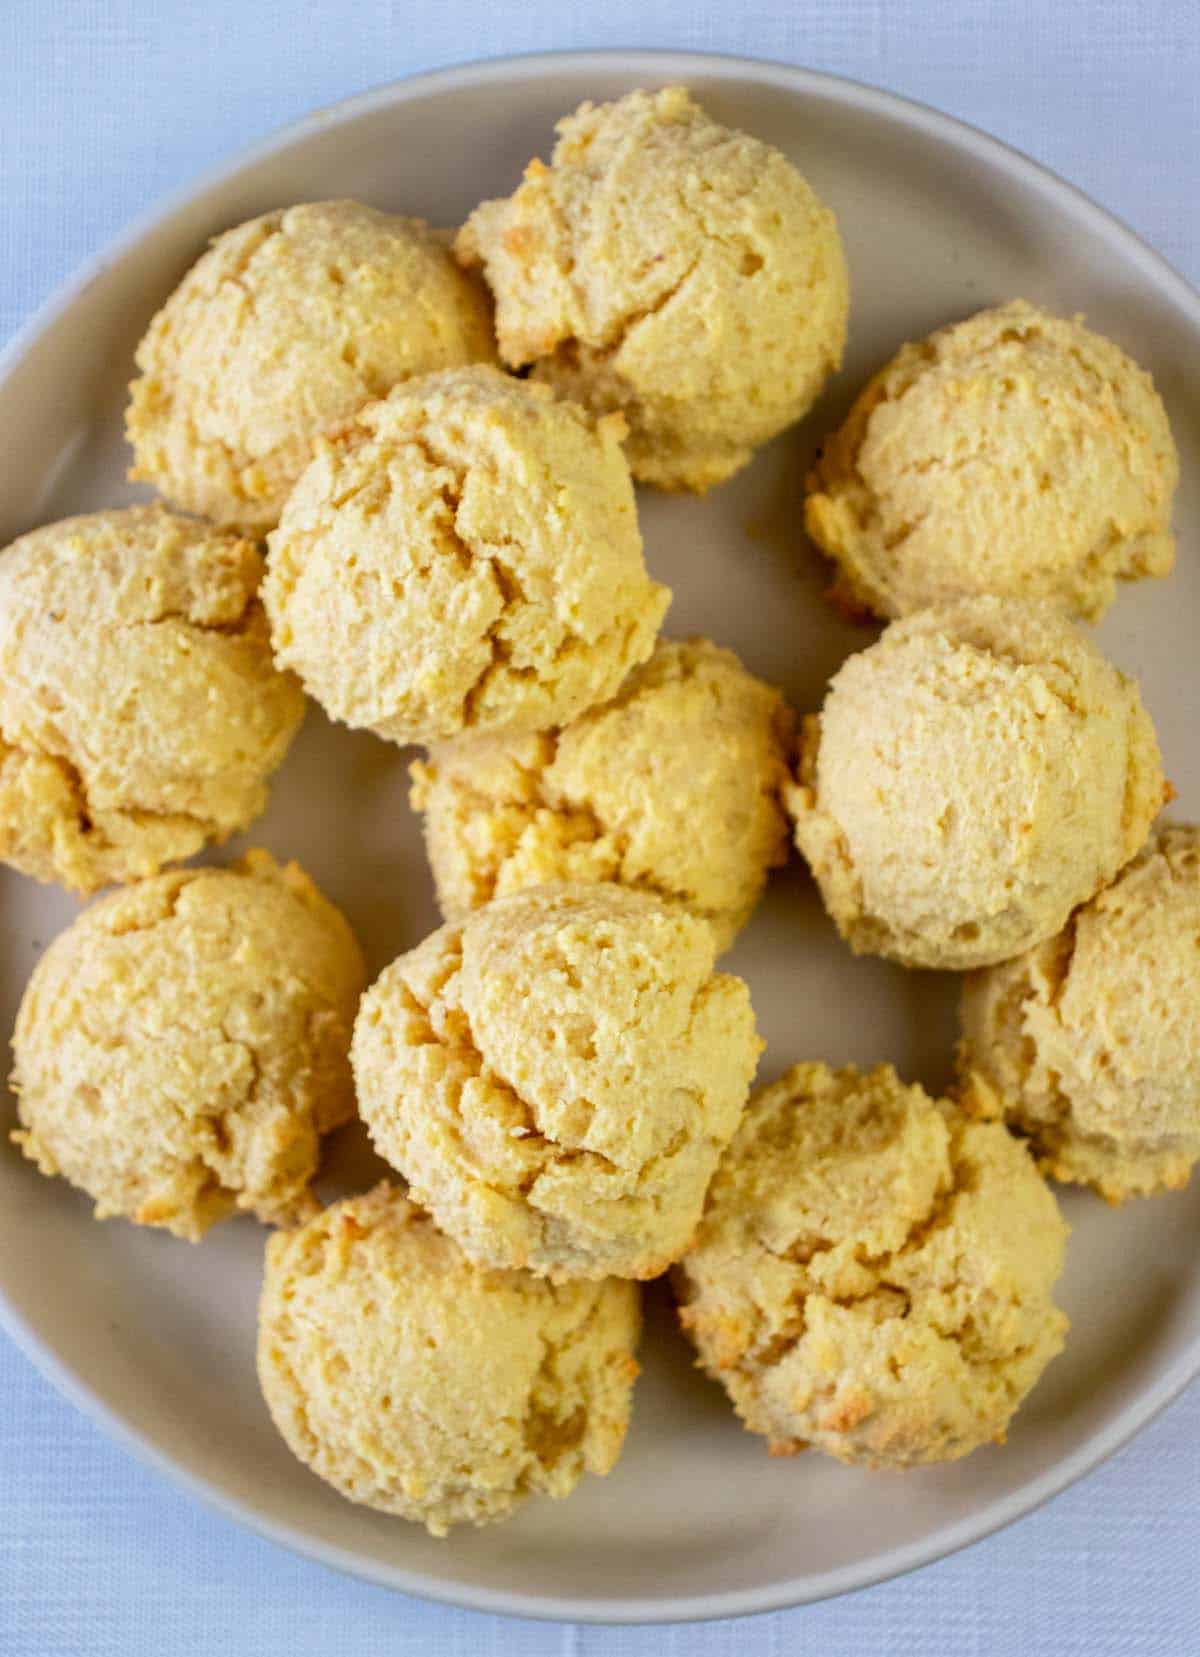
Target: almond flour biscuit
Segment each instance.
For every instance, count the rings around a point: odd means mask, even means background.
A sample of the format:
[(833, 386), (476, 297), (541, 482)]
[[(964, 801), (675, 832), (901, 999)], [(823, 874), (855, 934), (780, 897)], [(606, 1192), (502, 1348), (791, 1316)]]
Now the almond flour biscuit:
[(317, 1164), (319, 1138), (355, 1112), (347, 1047), (365, 973), (360, 950), (344, 919), (294, 864), (281, 868), (264, 852), (253, 852), (231, 868), (181, 870), (158, 876), (96, 902), (50, 945), (31, 977), (15, 1024), (13, 1080), (22, 1128), (13, 1138), (46, 1176), (60, 1175), (93, 1197), (97, 1219), (122, 1216), (195, 1242), (215, 1222), (243, 1209), (270, 1223), (291, 1224), (316, 1210), (308, 1186)]
[(294, 670), (331, 717), (402, 744), (439, 742), (464, 732), (527, 731), (558, 725), (614, 693), (628, 671), (649, 656), (670, 595), (646, 576), (630, 477), (613, 419), (594, 423), (581, 408), (489, 368), (473, 367), (417, 379), (367, 407), (320, 451), (298, 484), (271, 539), (265, 594), (277, 659)]
[(711, 923), (721, 950), (729, 946), (758, 903), (769, 869), (786, 861), (789, 831), (781, 800), (791, 755), (793, 720), (780, 694), (746, 671), (734, 654), (701, 638), (685, 642), (660, 640), (650, 661), (631, 673), (615, 697), (553, 733), (471, 738), (440, 746), (413, 769), (412, 805), (424, 814), (425, 837), (442, 912), (453, 921), (495, 897), (557, 880), (615, 881), (682, 903)]
[(154, 318), (137, 351), (138, 380), (133, 381), (126, 425), (136, 460), (130, 476), (154, 484), (172, 503), (261, 535), (277, 522), (288, 493), (312, 456), (315, 438), (368, 402), (415, 375), (495, 358), (489, 302), (483, 289), (454, 264), (445, 236), (414, 219), (385, 214), (352, 200), (297, 205), (267, 214), (218, 236)]
[(297, 1457), (349, 1499), (422, 1524), (437, 1537), (458, 1523), (482, 1524), (506, 1518), (531, 1495), (568, 1496), (586, 1473), (607, 1474), (616, 1463), (629, 1420), (640, 1317), (637, 1287), (614, 1279), (554, 1286), (527, 1273), (481, 1269), (396, 1189), (383, 1184), (367, 1194), (337, 1203), (296, 1231), (275, 1234), (269, 1241), (259, 1316), (258, 1373), (274, 1422)]
[(986, 1115), (1003, 1112), (1010, 1124), (1026, 1134), (1045, 1171), (1056, 1179), (1091, 1184), (1110, 1201), (1184, 1186), (1200, 1150), (1200, 828), (1175, 824), (1164, 826), (1114, 883), (1075, 913), (1061, 933), (1021, 957), (971, 976), (963, 987), (961, 1063), (964, 1103)]
[(989, 1442), (1002, 1442), (1013, 1414), (1063, 1344), (1067, 1321), (1050, 1298), (1062, 1268), (1067, 1231), (1055, 1201), (1024, 1148), (1000, 1124), (973, 1122), (882, 1067), (865, 1074), (805, 1063), (756, 1096), (713, 1181), (697, 1241), (676, 1270), (681, 1317), (707, 1371), (724, 1386), (747, 1428), (767, 1437), (772, 1454), (787, 1455), (811, 1446), (852, 1464), (894, 1469), (956, 1459)]
[(378, 1152), (408, 1179), (413, 1196), (476, 1263), (526, 1268), (553, 1279), (656, 1276), (685, 1249), (698, 1220), (709, 1179), (740, 1118), (761, 1047), (744, 982), (714, 972), (712, 929), (680, 907), (612, 884), (562, 884), (503, 897), (435, 933), (387, 969), (363, 998), (351, 1049), (361, 1113)]
[(149, 875), (245, 827), (266, 808), (268, 776), (280, 765), (304, 715), (300, 684), (274, 666), (258, 591), (263, 567), (259, 551), (246, 540), (154, 505), (82, 515), (32, 531), (0, 554), (0, 858), (27, 874), (83, 892)]
[(857, 953), (880, 953), (909, 966), (967, 969), (1004, 960), (1054, 936), (1074, 907), (1094, 896), (1140, 850), (1165, 797), (1156, 736), (1135, 684), (1120, 673), (1053, 606), (979, 596), (891, 623), (877, 643), (847, 660), (833, 678), (820, 716), (806, 721), (798, 783), (788, 794), (798, 846), (808, 860), (836, 926)]
[(1149, 377), (1113, 343), (1081, 325), (1016, 301), (980, 313), (903, 349), (864, 389), (842, 428), (831, 438), (811, 478), (805, 516), (809, 534), (840, 568), (834, 596), (850, 607), (890, 618), (980, 592), (1052, 600), (1074, 613), (1094, 620), (1113, 602), (1117, 581), (1167, 574), (1175, 558), (1170, 519), (1179, 461), (1164, 407)]
[(757, 447), (805, 414), (842, 358), (848, 307), (847, 272), (835, 219), (787, 158), (767, 144), (713, 122), (680, 86), (652, 93), (639, 90), (611, 104), (585, 104), (562, 122), (550, 167), (533, 160), (512, 197), (482, 204), (469, 218), (455, 244), (463, 264), (482, 267), (496, 302), (500, 355), (512, 368), (535, 363), (535, 372), (598, 411), (619, 411), (628, 420), (630, 461), (635, 478), (667, 488), (703, 491), (742, 468)]

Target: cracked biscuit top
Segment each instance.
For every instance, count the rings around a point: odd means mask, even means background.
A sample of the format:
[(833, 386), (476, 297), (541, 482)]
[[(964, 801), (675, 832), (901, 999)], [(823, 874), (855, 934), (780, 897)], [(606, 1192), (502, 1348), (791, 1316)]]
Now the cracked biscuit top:
[(122, 1216), (196, 1241), (211, 1224), (240, 1209), (271, 1223), (293, 1223), (316, 1208), (307, 1186), (317, 1166), (319, 1137), (354, 1114), (348, 1046), (365, 966), (346, 921), (295, 865), (279, 867), (266, 852), (253, 852), (232, 868), (183, 870), (160, 875), (92, 904), (45, 952), (27, 986), (15, 1027), (13, 1080), (22, 1128), (14, 1137), (46, 1175), (61, 1175), (93, 1197), (98, 1218)]
[(266, 807), (266, 779), (279, 766), (303, 718), (304, 696), (294, 677), (275, 668), (258, 593), (263, 565), (251, 542), (153, 505), (74, 517), (30, 532), (0, 554), (0, 858), (32, 876), (83, 892), (149, 875), (248, 825)]
[(598, 421), (552, 393), (481, 366), (426, 376), (369, 405), (320, 451), (294, 491), (272, 536), (264, 594), (278, 661), (294, 670), (331, 717), (401, 743), (436, 743), (464, 732), (531, 731), (561, 724), (615, 692), (628, 671), (648, 656), (671, 595), (646, 576), (630, 475), (618, 442), (620, 421)]
[(552, 1278), (655, 1277), (687, 1247), (717, 1160), (738, 1124), (761, 1048), (745, 983), (713, 971), (714, 941), (710, 927), (681, 907), (616, 885), (562, 883), (503, 897), (441, 929), (390, 966), (363, 997), (351, 1052), (361, 1112), (377, 1150), (408, 1179), (412, 1192), (469, 1257), (483, 1264), (526, 1268)]
[(821, 713), (806, 722), (797, 786), (788, 793), (798, 847), (810, 864), (829, 913), (855, 952), (881, 953), (906, 965), (963, 970), (1009, 958), (1055, 934), (1075, 906), (1090, 899), (1139, 851), (1164, 800), (1165, 787), (1155, 732), (1137, 689), (1053, 605), (982, 596), (916, 613), (890, 625), (875, 644), (847, 659), (832, 680)]
[(444, 235), (416, 220), (382, 213), (353, 200), (299, 204), (249, 221), (216, 238), (154, 318), (136, 353), (140, 377), (133, 382), (126, 424), (135, 459), (131, 476), (153, 484), (176, 505), (259, 534), (276, 524), (288, 493), (312, 455), (314, 442), (324, 430), (409, 377), (495, 357), (490, 308), (484, 287), (457, 268)]
[(713, 121), (680, 86), (581, 107), (561, 122), (551, 164), (532, 161), (513, 195), (477, 206), (458, 236), (455, 251), (467, 266), (481, 265), (494, 295), (500, 353), (510, 368), (533, 364), (535, 372), (599, 412), (620, 411), (629, 426), (627, 450), (635, 478), (667, 488), (704, 491), (747, 464), (755, 448), (804, 415), (842, 358), (848, 309), (847, 273), (836, 221), (791, 161), (775, 147)]
[(963, 984), (960, 1062), (964, 1101), (988, 1114), (1001, 1114), (1030, 1140), (1035, 1153), (1051, 1177), (1093, 1185), (1110, 1201), (1185, 1186), (1200, 1150), (1200, 827), (1170, 823), (1158, 831), (1115, 882), (1073, 914), (1061, 933), (1021, 957), (973, 975)]
[(712, 924), (720, 949), (728, 946), (754, 909), (770, 868), (787, 860), (788, 825), (780, 799), (791, 757), (792, 717), (780, 694), (747, 671), (734, 654), (703, 639), (659, 641), (649, 661), (629, 675), (616, 696), (557, 731), (519, 736), (468, 737), (438, 747), (413, 768), (413, 804), (423, 812), (426, 842), (443, 914), (452, 921), (495, 897), (556, 880), (610, 880), (683, 903)]
[(1072, 612), (1094, 620), (1113, 602), (1117, 581), (1168, 574), (1175, 554), (1170, 518), (1179, 462), (1165, 410), (1149, 376), (1111, 342), (1080, 324), (1018, 301), (981, 312), (902, 349), (866, 386), (809, 480), (805, 527), (840, 568), (834, 598), (889, 618), (979, 592), (1052, 600)]
[(1000, 1124), (974, 1122), (882, 1067), (867, 1073), (803, 1063), (754, 1097), (712, 1184), (697, 1240), (675, 1272), (682, 1319), (708, 1372), (723, 1384), (748, 1428), (767, 1437), (773, 1454), (787, 1454), (812, 1446), (847, 1462), (891, 1468), (955, 1459), (990, 1441), (1002, 1441), (1011, 1416), (1063, 1344), (1067, 1322), (1050, 1297), (1063, 1264), (1067, 1230), (1052, 1194), (1024, 1148)]
[(504, 1519), (532, 1495), (567, 1496), (586, 1473), (606, 1475), (617, 1461), (629, 1419), (640, 1319), (638, 1290), (615, 1279), (555, 1286), (525, 1273), (481, 1269), (395, 1188), (385, 1185), (333, 1205), (301, 1228), (270, 1239), (259, 1314), (258, 1374), (274, 1422), (297, 1457), (350, 1500), (423, 1524), (437, 1537), (456, 1524), (482, 1524)]

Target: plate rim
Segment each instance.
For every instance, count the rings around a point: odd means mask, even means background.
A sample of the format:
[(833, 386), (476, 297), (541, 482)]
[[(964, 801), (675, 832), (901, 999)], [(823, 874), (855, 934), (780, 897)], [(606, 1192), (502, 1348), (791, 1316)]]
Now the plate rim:
[[(420, 1571), (382, 1564), (270, 1518), (179, 1462), (98, 1396), (86, 1379), (57, 1355), (9, 1301), (0, 1282), (0, 1328), (62, 1396), (136, 1458), (210, 1509), (299, 1556), (372, 1585), (471, 1611), (554, 1622), (621, 1625), (685, 1623), (769, 1613), (840, 1596), (899, 1577), (973, 1545), (1038, 1509), (1110, 1458), (1150, 1424), (1200, 1373), (1200, 1329), (1164, 1373), (1137, 1394), (1109, 1425), (1052, 1468), (973, 1514), (914, 1543), (877, 1554), (870, 1561), (755, 1588), (654, 1600), (539, 1596), (433, 1581)], [(927, 104), (849, 77), (766, 58), (665, 49), (607, 48), (512, 54), (459, 62), (371, 86), (271, 130), (156, 200), (51, 292), (0, 351), (0, 385), (91, 285), (167, 219), (252, 165), (265, 161), (311, 134), (438, 91), (527, 78), (555, 68), (581, 72), (592, 66), (622, 69), (644, 81), (686, 81), (693, 76), (758, 81), (804, 96), (818, 95), (902, 123), (1015, 178), (1117, 242), (1179, 311), (1200, 341), (1200, 292), (1131, 226), (1060, 175), (1002, 139)]]

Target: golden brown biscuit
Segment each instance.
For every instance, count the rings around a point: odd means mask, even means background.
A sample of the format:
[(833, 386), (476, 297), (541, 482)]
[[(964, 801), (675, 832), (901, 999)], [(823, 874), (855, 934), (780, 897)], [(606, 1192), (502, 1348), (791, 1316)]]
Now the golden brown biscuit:
[(1094, 620), (1113, 602), (1117, 581), (1169, 573), (1175, 554), (1170, 519), (1179, 463), (1164, 407), (1149, 377), (1112, 342), (1072, 321), (1018, 301), (981, 312), (902, 350), (864, 389), (842, 428), (830, 439), (809, 483), (805, 522), (812, 538), (840, 567), (835, 597), (888, 618), (981, 592), (1053, 600), (1072, 612)]
[(276, 524), (287, 495), (312, 455), (317, 436), (413, 375), (495, 358), (489, 305), (484, 290), (455, 266), (445, 236), (417, 220), (382, 213), (355, 201), (306, 203), (266, 214), (218, 236), (154, 318), (136, 353), (140, 377), (133, 382), (126, 424), (135, 459), (131, 477), (153, 483), (172, 503), (259, 534)]
[(343, 917), (294, 864), (280, 868), (266, 852), (253, 852), (232, 868), (180, 870), (158, 876), (96, 902), (53, 942), (37, 965), (23, 998), (15, 1029), (13, 1081), (23, 1130), (13, 1137), (45, 1175), (61, 1175), (93, 1197), (97, 1218), (123, 1216), (195, 1241), (215, 1222), (243, 1209), (270, 1223), (291, 1224), (316, 1208), (308, 1187), (317, 1165), (319, 1137), (354, 1115), (348, 1052), (353, 1017), (365, 974), (358, 945)]
[(1012, 1125), (1028, 1135), (1044, 1169), (1054, 1178), (1093, 1185), (1110, 1201), (1185, 1185), (1200, 1147), (1200, 828), (1167, 824), (1108, 888), (1073, 914), (1062, 932), (1023, 956), (971, 976), (963, 987), (961, 1065), (966, 1103), (988, 1115), (1002, 1112)]
[(807, 1063), (755, 1096), (712, 1184), (697, 1242), (675, 1271), (683, 1321), (708, 1372), (724, 1386), (748, 1429), (767, 1436), (773, 1455), (814, 1447), (845, 1461), (876, 1467), (903, 1467), (955, 1459), (988, 1442), (1002, 1442), (1011, 1417), (1063, 1343), (1067, 1322), (1050, 1297), (1062, 1267), (1067, 1230), (1052, 1195), (1024, 1148), (998, 1123), (975, 1123), (882, 1067), (865, 1074)]
[(271, 1237), (259, 1314), (258, 1369), (263, 1392), (279, 1430), (297, 1457), (349, 1499), (423, 1524), (437, 1537), (453, 1525), (503, 1520), (533, 1494), (566, 1497), (586, 1473), (607, 1474), (617, 1461), (629, 1418), (640, 1318), (637, 1288), (616, 1280), (555, 1286), (528, 1274), (474, 1267), (422, 1211), (384, 1183), (371, 1192), (333, 1205), (300, 1229)]
[(656, 1276), (687, 1247), (718, 1157), (736, 1129), (761, 1047), (744, 982), (714, 971), (712, 929), (682, 908), (618, 886), (562, 884), (503, 897), (440, 930), (389, 967), (363, 998), (351, 1050), (361, 1113), (379, 1153), (405, 1175), (413, 1194), (472, 1260), (488, 1265), (526, 1268), (553, 1279)]
[(592, 422), (581, 408), (489, 368), (474, 367), (421, 378), (364, 409), (306, 470), (271, 538), (265, 593), (277, 659), (294, 670), (331, 717), (399, 743), (435, 743), (466, 731), (531, 730), (562, 723), (614, 692), (628, 671), (648, 656), (671, 595), (646, 576), (632, 487), (613, 421)]
[(274, 666), (258, 592), (263, 566), (259, 551), (246, 540), (154, 505), (74, 517), (33, 531), (0, 553), (0, 858), (27, 874), (84, 892), (149, 875), (245, 827), (266, 808), (268, 776), (280, 765), (304, 715), (300, 684)]
[(512, 367), (536, 363), (536, 372), (598, 411), (620, 411), (629, 423), (628, 453), (635, 478), (669, 488), (703, 491), (745, 466), (756, 448), (807, 412), (841, 357), (846, 335), (847, 274), (836, 222), (791, 162), (772, 146), (713, 122), (680, 86), (653, 93), (637, 91), (611, 104), (585, 104), (562, 122), (550, 167), (532, 161), (513, 196), (477, 207), (458, 236), (456, 251), (467, 266), (481, 265), (497, 303), (497, 330), (502, 357)]
[(909, 966), (967, 969), (1009, 958), (1055, 934), (1074, 907), (1095, 895), (1140, 849), (1165, 797), (1156, 735), (1136, 689), (1053, 606), (979, 596), (891, 623), (877, 643), (848, 659), (834, 676), (820, 716), (806, 722), (798, 785), (788, 794), (798, 840), (837, 927), (856, 952), (880, 953)]
[(728, 947), (757, 905), (770, 868), (786, 861), (789, 832), (780, 797), (788, 773), (794, 722), (780, 694), (746, 671), (735, 655), (701, 638), (684, 642), (660, 640), (650, 661), (630, 674), (615, 697), (552, 733), (460, 739), (432, 750), (427, 761), (413, 766), (412, 804), (423, 813), (426, 842), (443, 915), (454, 921), (494, 897), (559, 880), (618, 882), (682, 903), (712, 924), (720, 950)]

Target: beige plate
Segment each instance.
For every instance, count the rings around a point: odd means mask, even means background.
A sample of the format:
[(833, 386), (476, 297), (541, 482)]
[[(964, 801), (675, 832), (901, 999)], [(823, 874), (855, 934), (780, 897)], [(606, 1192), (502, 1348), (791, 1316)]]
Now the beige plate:
[[(838, 622), (820, 599), (826, 574), (799, 532), (799, 485), (815, 442), (866, 375), (905, 339), (1014, 294), (1088, 318), (1151, 369), (1168, 403), (1183, 459), (1178, 575), (1121, 595), (1100, 637), (1120, 665), (1140, 672), (1185, 814), (1200, 814), (1196, 619), (1200, 612), (1200, 406), (1190, 394), (1200, 358), (1200, 299), (1155, 254), (1076, 192), (1001, 144), (925, 109), (843, 81), (772, 65), (670, 54), (611, 53), (530, 58), (449, 70), (369, 93), (293, 126), (179, 197), (121, 239), (19, 336), (0, 366), (0, 534), (5, 539), (54, 515), (130, 500), (119, 421), (133, 347), (147, 319), (212, 233), (276, 205), (343, 194), (453, 224), (481, 197), (509, 190), (529, 156), (548, 151), (553, 120), (579, 102), (678, 80), (689, 83), (715, 116), (783, 147), (837, 211), (847, 240), (853, 290), (849, 361), (814, 417), (708, 500), (642, 498), (650, 567), (676, 590), (670, 631), (709, 633), (811, 710), (831, 670), (866, 636)], [(294, 1461), (274, 1432), (254, 1382), (252, 1343), (263, 1234), (249, 1219), (221, 1226), (199, 1248), (117, 1222), (95, 1226), (84, 1199), (4, 1150), (0, 1157), (0, 1304), (12, 1333), (72, 1399), (193, 1490), (277, 1541), (384, 1584), (486, 1610), (613, 1621), (722, 1616), (777, 1607), (845, 1591), (933, 1559), (1015, 1518), (1111, 1453), (1200, 1370), (1200, 1189), (1111, 1211), (1085, 1195), (1066, 1199), (1073, 1233), (1063, 1297), (1075, 1327), (1067, 1348), (1018, 1419), (1009, 1444), (943, 1469), (893, 1476), (852, 1472), (815, 1455), (774, 1463), (695, 1371), (660, 1290), (654, 1292), (633, 1430), (617, 1471), (561, 1504), (535, 1502), (513, 1523), (435, 1543), (414, 1527), (347, 1504)], [(933, 1088), (946, 1081), (955, 1032), (952, 981), (853, 959), (839, 944), (808, 881), (796, 866), (779, 879), (730, 963), (748, 977), (768, 1047), (764, 1077), (799, 1059), (894, 1063)], [(436, 924), (430, 885), (405, 786), (406, 756), (369, 737), (332, 729), (313, 711), (253, 839), (303, 863), (357, 925), (376, 971)], [(6, 1029), (37, 953), (76, 910), (66, 897), (3, 874), (3, 1024)], [(375, 1172), (357, 1135), (346, 1129), (331, 1152), (330, 1191), (367, 1181)]]

